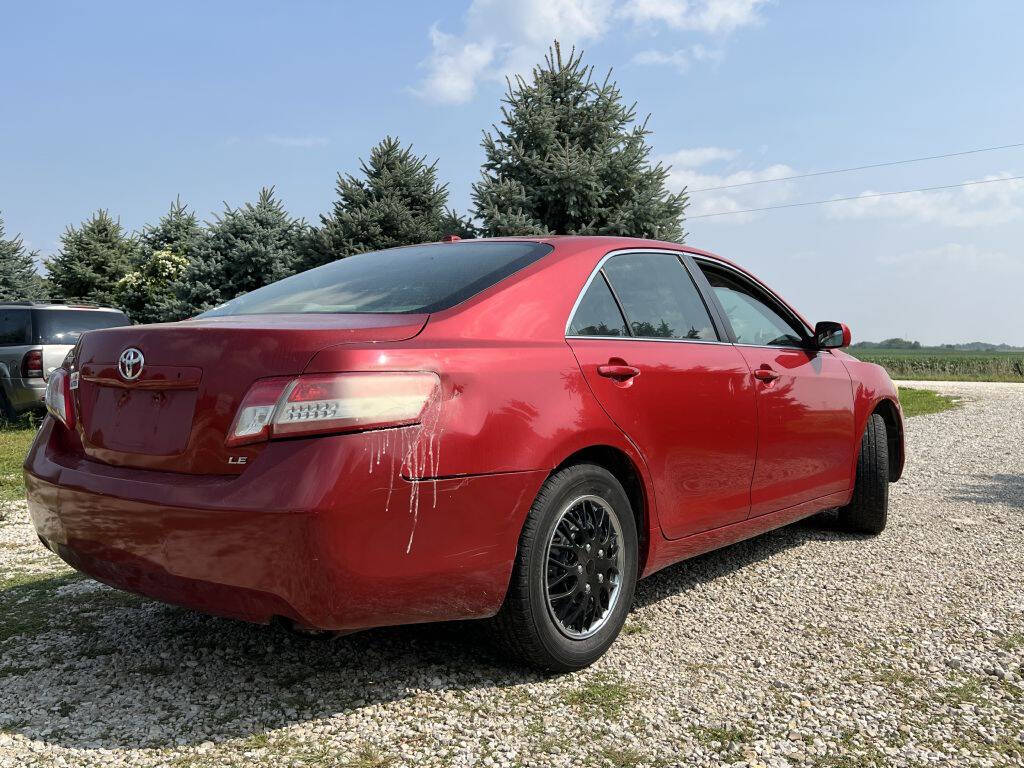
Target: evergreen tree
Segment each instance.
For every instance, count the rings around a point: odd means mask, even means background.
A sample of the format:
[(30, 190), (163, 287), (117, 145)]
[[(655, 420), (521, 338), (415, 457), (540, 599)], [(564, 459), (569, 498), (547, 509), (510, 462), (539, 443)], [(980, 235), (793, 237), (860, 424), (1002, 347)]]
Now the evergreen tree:
[(114, 302), (115, 285), (127, 272), (135, 259), (136, 251), (136, 241), (125, 233), (119, 222), (113, 218), (104, 210), (100, 210), (78, 228), (72, 226), (67, 229), (62, 237), (60, 250), (53, 259), (46, 262), (53, 290), (58, 296), (68, 299), (88, 300), (103, 305), (110, 305)]
[(140, 235), (137, 261), (134, 268), (116, 284), (117, 303), (134, 321), (142, 323), (165, 322), (183, 319), (192, 313), (185, 297), (192, 291), (185, 284), (194, 261), (206, 257), (205, 233), (196, 216), (177, 198), (171, 205), (169, 211), (153, 226), (146, 226)]
[(241, 208), (225, 207), (224, 213), (209, 225), (205, 245), (186, 273), (185, 298), (194, 311), (202, 311), (237, 296), (294, 274), (308, 237), (308, 227), (304, 221), (290, 216), (281, 202), (274, 197), (274, 188), (262, 188), (257, 204), (247, 203)]
[(27, 300), (43, 298), (44, 289), (42, 280), (35, 270), (35, 261), (36, 253), (27, 251), (20, 236), (16, 235), (10, 239), (6, 239), (4, 221), (0, 216), (0, 301), (8, 301)]
[(473, 186), (474, 213), (486, 235), (573, 234), (608, 234), (678, 240), (684, 237), (682, 222), (687, 200), (684, 193), (670, 194), (665, 186), (668, 170), (659, 163), (650, 164), (646, 122), (637, 123), (635, 105), (625, 106), (616, 84), (610, 81), (611, 72), (600, 84), (593, 80), (593, 67), (586, 66), (574, 49), (565, 60), (557, 40), (542, 65), (534, 68), (531, 83), (519, 76), (508, 83), (500, 125), (485, 133), (482, 144), (486, 154), (481, 180)]
[(470, 239), (478, 237), (480, 233), (470, 216), (464, 216), (451, 209), (446, 209), (441, 221), (440, 230), (442, 237), (448, 235), (455, 235), (463, 239)]
[(402, 148), (399, 139), (388, 136), (371, 149), (369, 162), (360, 161), (363, 178), (339, 174), (336, 187), (338, 197), (330, 214), (321, 216), (322, 226), (316, 230), (306, 266), (315, 266), (357, 253), (438, 240), (445, 232), (447, 192), (446, 185), (437, 182), (437, 161), (428, 165), (425, 157), (414, 156), (411, 146)]

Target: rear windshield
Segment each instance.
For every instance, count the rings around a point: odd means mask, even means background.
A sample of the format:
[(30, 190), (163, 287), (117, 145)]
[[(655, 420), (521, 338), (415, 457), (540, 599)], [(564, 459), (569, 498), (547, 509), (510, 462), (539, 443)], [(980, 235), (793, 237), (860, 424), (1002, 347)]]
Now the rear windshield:
[(290, 313), (431, 313), (449, 308), (484, 290), (549, 253), (553, 246), (532, 242), (508, 242), (468, 241), (412, 246), (354, 255), (285, 279), (243, 295), (204, 313), (200, 317), (247, 314)]
[(33, 344), (75, 344), (82, 333), (91, 330), (129, 325), (130, 321), (123, 313), (116, 311), (96, 311), (76, 309), (32, 309), (33, 321)]

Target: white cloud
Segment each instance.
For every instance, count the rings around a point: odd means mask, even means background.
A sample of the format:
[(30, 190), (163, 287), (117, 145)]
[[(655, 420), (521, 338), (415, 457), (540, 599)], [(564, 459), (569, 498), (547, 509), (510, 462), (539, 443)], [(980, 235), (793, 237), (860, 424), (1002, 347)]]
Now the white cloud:
[[(758, 184), (730, 189), (708, 189), (792, 176), (798, 172), (787, 164), (774, 164), (760, 168), (734, 169), (727, 167), (717, 172), (705, 169), (705, 166), (736, 160), (740, 153), (736, 150), (717, 147), (698, 147), (681, 149), (657, 159), (671, 167), (667, 182), (670, 189), (677, 192), (685, 187), (690, 192), (687, 216), (739, 211), (790, 202), (793, 196), (793, 185), (789, 182)], [(710, 218), (706, 221), (725, 223), (741, 223), (749, 220), (756, 214), (736, 214)]]
[(510, 74), (524, 74), (532, 68), (555, 39), (568, 40), (578, 43), (599, 39), (605, 35), (612, 8), (612, 0), (527, 0), (510, 4), (501, 0), (473, 0), (466, 15), (464, 35), (460, 36), (444, 33), (435, 23), (430, 30), (432, 52), (423, 64), (427, 71), (426, 77), (414, 91), (423, 98), (445, 103), (464, 103), (472, 98), (480, 80), (499, 80)]
[(667, 25), (677, 30), (711, 33), (728, 33), (739, 27), (759, 23), (761, 19), (758, 13), (759, 7), (764, 6), (768, 0), (627, 0), (618, 14), (640, 25)]
[[(928, 192), (919, 192), (838, 202), (827, 206), (827, 216), (836, 219), (892, 218), (915, 224), (933, 224), (955, 227), (973, 227), (998, 225), (1020, 220), (1024, 215), (1024, 180), (1009, 181)], [(1009, 178), (1018, 174), (1004, 172), (999, 174), (986, 176), (985, 180), (992, 179)], [(863, 195), (878, 194), (873, 190), (866, 190)]]
[(684, 73), (689, 70), (691, 59), (687, 51), (683, 50), (677, 50), (668, 53), (656, 50), (646, 50), (638, 53), (632, 59), (633, 63), (641, 65), (669, 65), (676, 69), (679, 73)]
[(710, 49), (700, 44), (696, 44), (688, 48), (666, 51), (652, 49), (641, 51), (633, 56), (632, 63), (642, 65), (668, 65), (673, 67), (682, 74), (688, 71), (692, 62), (720, 61), (724, 54), (720, 49)]
[(270, 143), (285, 147), (296, 148), (312, 148), (325, 146), (330, 142), (326, 137), (314, 136), (289, 136), (269, 135), (264, 138)]
[[(738, 27), (760, 21), (756, 10), (767, 0), (580, 0), (523, 0), (516, 2), (501, 0), (472, 0), (464, 19), (464, 30), (458, 35), (445, 32), (435, 23), (429, 30), (431, 53), (421, 64), (427, 74), (412, 91), (424, 99), (444, 103), (464, 103), (472, 99), (480, 82), (500, 80), (509, 75), (526, 74), (536, 65), (555, 39), (562, 41), (565, 49), (604, 38), (615, 20), (626, 19), (646, 32), (666, 24), (676, 29), (706, 33), (727, 33)], [(722, 51), (698, 43), (675, 51), (648, 50), (634, 56), (636, 63), (670, 65), (684, 72), (692, 62), (716, 61), (722, 57)]]

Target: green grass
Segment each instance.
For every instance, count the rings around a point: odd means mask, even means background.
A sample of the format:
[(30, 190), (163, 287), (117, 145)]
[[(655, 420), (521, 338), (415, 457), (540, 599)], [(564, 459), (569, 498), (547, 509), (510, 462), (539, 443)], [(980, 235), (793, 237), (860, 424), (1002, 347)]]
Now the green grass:
[(1024, 352), (976, 352), (925, 348), (913, 350), (899, 349), (868, 349), (852, 348), (846, 351), (858, 359), (882, 365), (893, 379), (930, 380), (956, 380), (1024, 382)]
[(903, 387), (899, 387), (899, 398), (905, 417), (910, 417), (937, 413), (959, 407), (959, 401), (955, 398), (937, 393), (931, 390)]
[(22, 464), (35, 435), (37, 425), (26, 420), (21, 420), (11, 423), (5, 423), (0, 426), (0, 501), (12, 501), (24, 498), (24, 486), (22, 472)]
[(566, 692), (563, 697), (567, 704), (592, 713), (596, 710), (606, 717), (615, 717), (634, 696), (634, 691), (630, 686), (602, 675), (586, 683), (581, 688)]

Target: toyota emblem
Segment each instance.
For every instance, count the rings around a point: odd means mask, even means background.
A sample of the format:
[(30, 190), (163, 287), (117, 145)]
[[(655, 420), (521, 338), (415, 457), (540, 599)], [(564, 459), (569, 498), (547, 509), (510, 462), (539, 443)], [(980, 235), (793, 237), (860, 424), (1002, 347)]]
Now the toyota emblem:
[(144, 364), (144, 357), (141, 351), (136, 348), (127, 348), (121, 354), (118, 361), (118, 369), (121, 376), (128, 381), (132, 381), (138, 378), (142, 372)]

